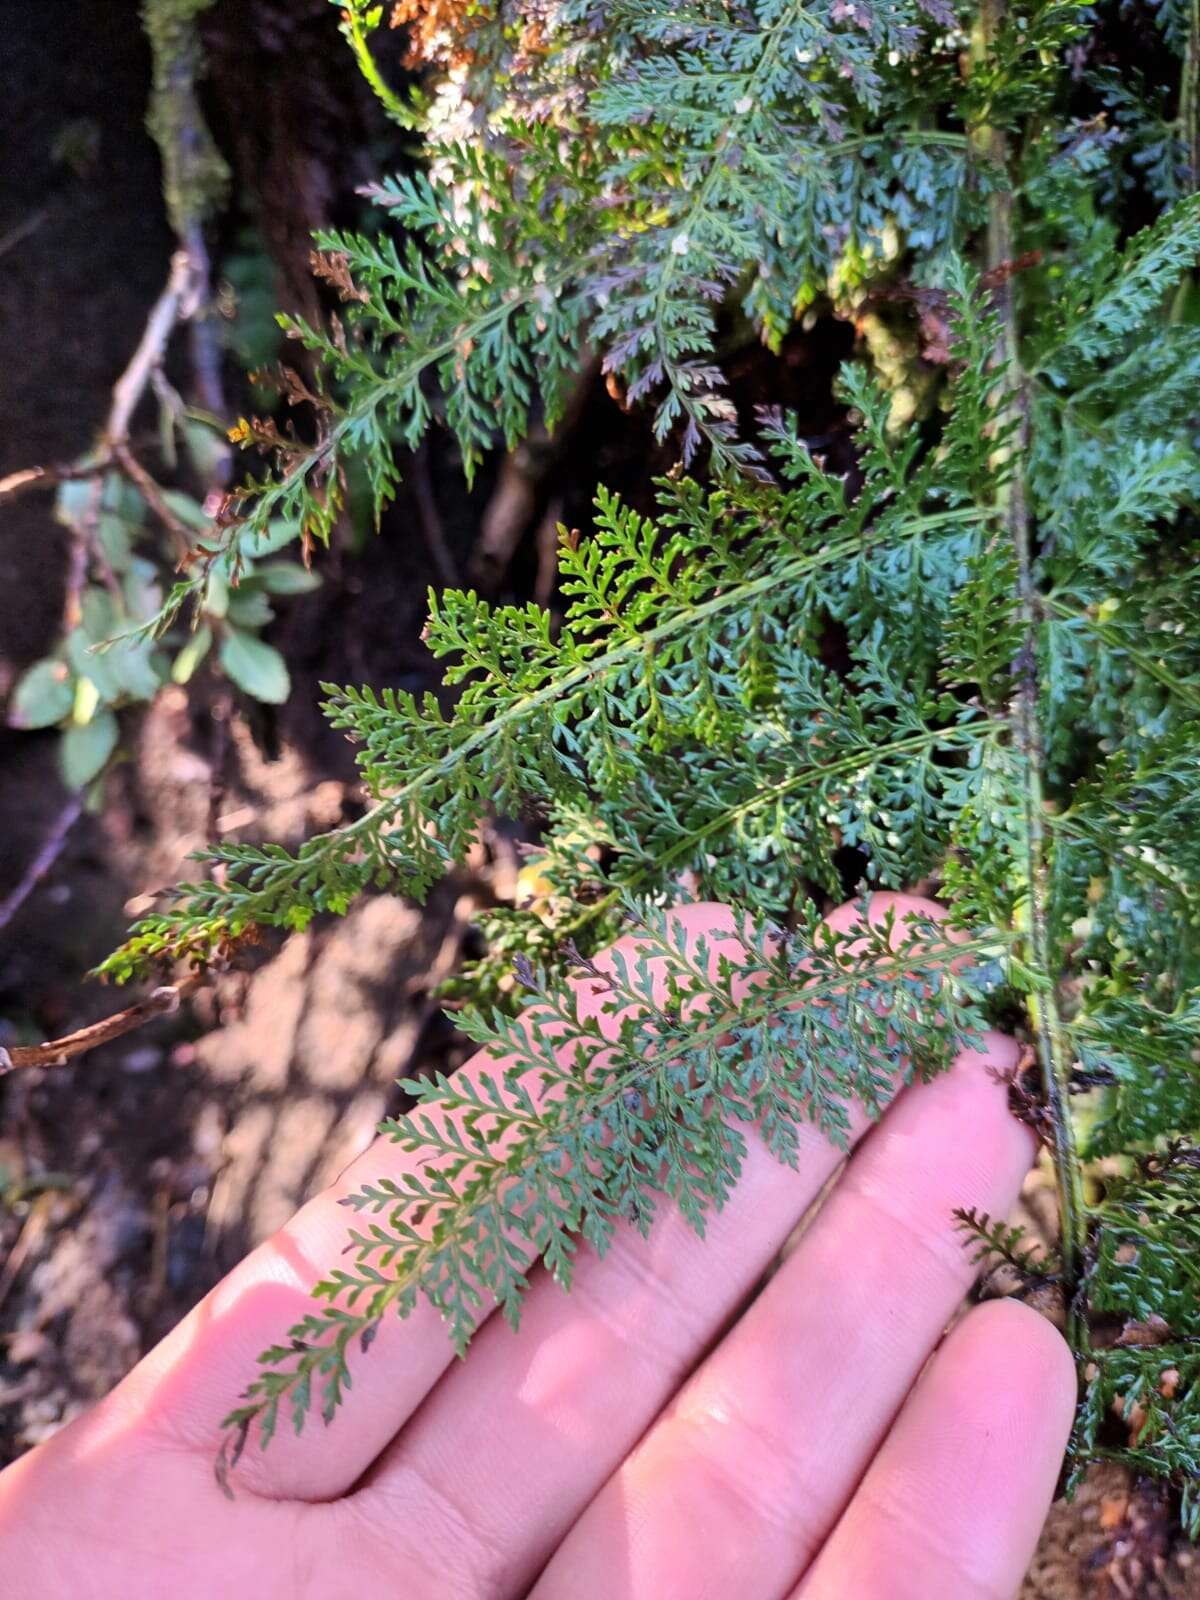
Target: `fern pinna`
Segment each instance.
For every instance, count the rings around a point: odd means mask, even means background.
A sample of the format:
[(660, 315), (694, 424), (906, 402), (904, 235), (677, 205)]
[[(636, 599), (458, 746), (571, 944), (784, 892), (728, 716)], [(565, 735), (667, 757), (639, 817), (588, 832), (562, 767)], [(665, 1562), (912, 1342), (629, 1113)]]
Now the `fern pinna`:
[[(561, 541), (561, 616), (454, 592), (432, 596), (427, 641), (457, 693), (453, 711), (395, 690), (329, 687), (329, 715), (356, 742), (372, 805), (357, 821), (300, 847), (220, 845), (219, 874), (186, 886), (106, 964), (118, 979), (170, 956), (203, 963), (253, 925), (302, 926), (375, 884), (418, 897), (468, 848), (487, 810), (536, 812), (551, 910), (496, 912), (490, 952), (459, 982), (477, 998), (460, 1025), (510, 1065), (471, 1083), (411, 1082), (414, 1108), (385, 1131), (422, 1160), (418, 1176), (356, 1193), (352, 1261), (319, 1284), (315, 1309), (275, 1348), (229, 1420), (232, 1443), (335, 1407), (380, 1318), (429, 1297), (460, 1346), (495, 1301), (514, 1322), (533, 1259), (568, 1283), (574, 1252), (673, 1203), (700, 1228), (737, 1178), (747, 1120), (787, 1162), (804, 1119), (841, 1139), (851, 1101), (878, 1113), (897, 1078), (935, 1071), (990, 1018), (1025, 1010), (1062, 1210), (1057, 1256), (1041, 1263), (992, 1220), (963, 1214), (980, 1250), (1058, 1293), (1081, 1377), (1074, 1467), (1109, 1453), (1180, 1485), (1186, 1526), (1200, 1533), (1196, 1270), (1200, 868), (1196, 480), (1200, 218), (1195, 157), (1197, 30), (1162, 7), (1164, 82), (1151, 96), (1113, 82), (1104, 11), (1067, 4), (741, 0), (498, 0), (469, 7), (403, 4), (423, 85), (408, 96), (386, 86), (370, 54), (380, 7), (350, 4), (342, 24), (389, 110), (426, 133), (427, 169), (375, 185), (380, 227), (321, 238), (319, 268), (343, 301), (328, 330), (287, 325), (324, 362), (317, 437), (281, 449), (276, 476), (244, 486), (164, 617), (215, 578), (236, 582), (241, 551), (269, 526), (327, 538), (353, 457), (382, 507), (412, 446), (435, 419), (453, 431), (468, 473), (499, 437), (513, 444), (536, 417), (553, 427), (586, 344), (679, 456), (648, 518), (601, 489), (592, 527)], [(869, 359), (844, 368), (840, 398), (857, 431), (853, 470), (834, 471), (781, 413), (736, 414), (719, 356), (748, 333), (774, 346), (798, 316), (857, 317)], [(873, 887), (935, 880), (952, 922), (847, 939), (821, 925), (813, 900), (837, 894), (850, 855)], [(619, 1035), (605, 1040), (558, 980), (632, 923), (642, 942), (604, 981)], [(737, 952), (688, 952), (663, 909), (685, 893), (730, 902), (746, 919)], [(517, 1016), (500, 977), (514, 962), (531, 1005)], [(242, 440), (280, 443), (272, 427), (248, 420)], [(891, 329), (893, 359), (879, 360), (870, 329)], [(650, 990), (650, 958), (666, 971), (666, 999)]]

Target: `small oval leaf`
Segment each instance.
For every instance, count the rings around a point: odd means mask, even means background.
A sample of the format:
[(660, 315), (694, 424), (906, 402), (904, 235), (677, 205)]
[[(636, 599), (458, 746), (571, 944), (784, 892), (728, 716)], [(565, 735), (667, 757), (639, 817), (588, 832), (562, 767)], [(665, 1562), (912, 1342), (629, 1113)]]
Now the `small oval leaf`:
[(252, 582), (241, 585), (230, 593), (226, 615), (230, 620), (241, 628), (256, 629), (263, 627), (272, 620), (273, 613), (266, 594)]
[(18, 681), (10, 702), (9, 722), (14, 728), (33, 729), (52, 726), (70, 714), (74, 703), (74, 691), (69, 668), (61, 661), (44, 659), (31, 666)]
[(285, 562), (270, 562), (255, 568), (255, 578), (267, 592), (276, 595), (295, 595), (309, 593), (321, 586), (321, 576), (296, 564)]
[(102, 710), (85, 724), (74, 724), (64, 732), (60, 752), (60, 766), (64, 782), (73, 789), (82, 789), (101, 772), (116, 746), (118, 738), (118, 725), (116, 717), (111, 711)]
[(77, 628), (68, 635), (66, 642), (66, 650), (68, 661), (78, 676), (89, 679), (94, 685), (100, 697), (109, 702), (117, 701), (121, 693), (120, 681), (110, 662), (110, 653), (90, 651), (88, 637), (83, 628)]
[(284, 659), (276, 649), (250, 634), (230, 628), (222, 642), (219, 655), (221, 667), (230, 679), (252, 697), (269, 704), (282, 704), (290, 694), (290, 680)]
[(202, 625), (183, 647), (176, 657), (171, 669), (172, 680), (177, 684), (183, 685), (189, 681), (208, 653), (212, 643), (212, 634), (208, 625)]

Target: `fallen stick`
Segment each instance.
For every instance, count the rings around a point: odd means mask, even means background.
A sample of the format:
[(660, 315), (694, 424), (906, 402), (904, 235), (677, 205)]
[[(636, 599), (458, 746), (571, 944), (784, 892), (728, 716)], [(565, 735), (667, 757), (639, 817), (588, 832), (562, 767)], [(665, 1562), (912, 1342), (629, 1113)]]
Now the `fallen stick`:
[(121, 1011), (61, 1038), (30, 1046), (17, 1046), (7, 1050), (0, 1046), (0, 1077), (18, 1068), (58, 1065), (138, 1028), (155, 1017), (175, 1013), (182, 1002), (208, 981), (208, 973), (193, 972), (176, 984), (157, 987), (144, 999)]

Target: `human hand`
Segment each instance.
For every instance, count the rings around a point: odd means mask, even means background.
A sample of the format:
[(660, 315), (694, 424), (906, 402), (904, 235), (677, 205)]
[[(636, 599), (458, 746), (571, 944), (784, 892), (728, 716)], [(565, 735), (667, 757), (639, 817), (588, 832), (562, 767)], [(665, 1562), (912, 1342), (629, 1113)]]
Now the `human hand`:
[[(212, 1476), (219, 1420), (252, 1371), (256, 1356), (306, 1309), (309, 1286), (345, 1243), (346, 1217), (337, 1197), (410, 1161), (382, 1140), (238, 1268), (95, 1409), (0, 1475), (0, 1593), (8, 1600), (135, 1596), (139, 1600), (344, 1600), (401, 1592), (409, 1600), (599, 1600), (1007, 1600), (1018, 1587), (1051, 1495), (1072, 1415), (1076, 1380), (1067, 1347), (1049, 1323), (1013, 1301), (975, 1308), (938, 1344), (972, 1277), (951, 1213), (957, 1205), (1005, 1214), (1032, 1159), (1033, 1145), (987, 1067), (1011, 1066), (1016, 1046), (995, 1033), (935, 1082), (904, 1089), (873, 1132), (855, 1120), (856, 1150), (796, 1247), (754, 1299), (763, 1272), (839, 1166), (839, 1155), (813, 1128), (802, 1132), (799, 1173), (779, 1165), (755, 1140), (734, 1195), (700, 1241), (678, 1215), (663, 1213), (645, 1241), (629, 1228), (601, 1259), (582, 1252), (570, 1296), (535, 1272), (517, 1337), (491, 1317), (459, 1365), (430, 1306), (383, 1326), (333, 1427), (245, 1451), (231, 1503)], [(731, 912), (700, 904), (679, 910), (690, 935), (734, 926)], [(929, 902), (876, 894), (870, 915), (931, 913)], [(831, 919), (848, 928), (858, 913), (845, 907)]]

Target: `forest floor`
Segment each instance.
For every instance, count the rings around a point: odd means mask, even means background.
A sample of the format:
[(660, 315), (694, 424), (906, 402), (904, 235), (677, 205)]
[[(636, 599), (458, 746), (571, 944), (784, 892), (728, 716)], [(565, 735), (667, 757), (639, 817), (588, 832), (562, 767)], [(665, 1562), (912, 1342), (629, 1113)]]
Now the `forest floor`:
[[(348, 917), (260, 947), (247, 970), (225, 975), (182, 1012), (65, 1066), (10, 1075), (0, 1087), (0, 1464), (31, 1447), (95, 1401), (243, 1255), (365, 1146), (377, 1121), (395, 1107), (398, 1076), (456, 1065), (466, 1052), (434, 995), (470, 943), (475, 909), (513, 896), (518, 860), (510, 834), (497, 829), (475, 861), (418, 909), (384, 894), (365, 900)], [(294, 604), (271, 636), (289, 659), (295, 693), (279, 714), (242, 711), (222, 692), (165, 691), (136, 727), (127, 760), (108, 779), (103, 808), (75, 819), (52, 866), (0, 935), (0, 1043), (55, 1035), (112, 1011), (115, 996), (84, 975), (120, 938), (129, 919), (212, 834), (293, 843), (352, 814), (358, 798), (350, 749), (319, 718), (317, 684), (325, 678), (433, 687), (433, 666), (419, 641), (426, 587), (446, 565), (477, 565), (476, 527), (497, 486), (484, 482), (474, 499), (445, 487), (441, 549), (418, 536), (415, 507), (360, 550), (323, 559), (324, 587)], [(35, 462), (68, 460), (85, 447), (164, 277), (171, 247), (160, 204), (157, 158), (141, 126), (148, 68), (130, 0), (104, 8), (63, 0), (60, 18), (70, 55), (47, 53), (36, 18), (14, 16), (5, 34), (18, 92), (2, 111), (9, 172), (0, 232), (6, 288), (0, 334), (0, 473)], [(1173, 1543), (1168, 1507), (1112, 1471), (1094, 1475), (1073, 1507), (1056, 1506), (1021, 1600), (1170, 1600), (1200, 1593), (1200, 1564)], [(0, 530), (0, 698), (52, 638), (62, 604), (64, 544), (47, 499), (25, 498), (6, 511)], [(0, 902), (11, 892), (71, 804), (57, 777), (54, 735), (0, 731)], [(514, 568), (513, 583), (531, 591), (539, 582), (536, 540)]]

